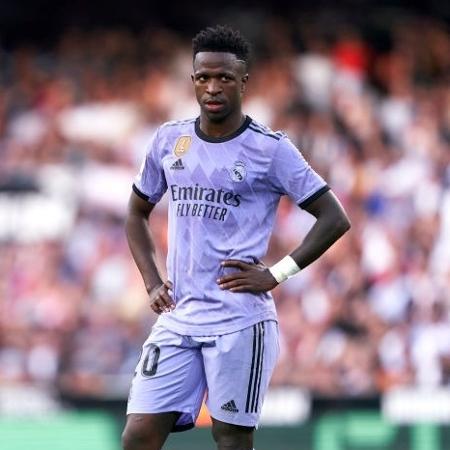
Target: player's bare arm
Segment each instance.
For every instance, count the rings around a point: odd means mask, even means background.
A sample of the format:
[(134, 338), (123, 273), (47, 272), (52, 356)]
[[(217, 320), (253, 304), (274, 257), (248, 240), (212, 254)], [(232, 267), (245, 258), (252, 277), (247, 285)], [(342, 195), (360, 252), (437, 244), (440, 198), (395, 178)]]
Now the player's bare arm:
[[(350, 228), (350, 221), (338, 199), (332, 192), (328, 191), (307, 206), (305, 210), (314, 216), (317, 220), (300, 245), (290, 255), (298, 267), (302, 269), (317, 259)], [(269, 269), (260, 263), (252, 264), (236, 260), (227, 260), (221, 263), (226, 267), (233, 267), (238, 270), (234, 273), (223, 277), (217, 280), (219, 287), (235, 292), (250, 292), (257, 293), (271, 290), (279, 284)]]
[(158, 314), (171, 311), (175, 306), (174, 302), (170, 295), (169, 291), (172, 286), (169, 280), (164, 283), (156, 265), (155, 252), (155, 246), (148, 227), (148, 219), (155, 205), (141, 198), (132, 191), (129, 202), (128, 209), (128, 213), (125, 227), (129, 246), (135, 262), (143, 278), (146, 289), (149, 295), (150, 306), (154, 312)]
[(351, 225), (350, 221), (340, 202), (331, 190), (330, 190), (304, 208), (309, 213), (313, 215), (317, 220), (306, 236), (301, 245), (290, 254), (301, 270), (306, 267), (317, 259), (341, 237), (350, 229)]

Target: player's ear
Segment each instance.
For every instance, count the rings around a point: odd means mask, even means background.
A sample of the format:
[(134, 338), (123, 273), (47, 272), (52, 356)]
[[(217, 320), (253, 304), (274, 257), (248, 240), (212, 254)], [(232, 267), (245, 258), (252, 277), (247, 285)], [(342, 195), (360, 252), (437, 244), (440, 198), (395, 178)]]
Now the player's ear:
[(191, 80), (194, 85), (195, 80), (194, 75), (195, 74), (191, 74)]
[(242, 82), (241, 87), (241, 93), (244, 93), (246, 88), (246, 84), (248, 80), (249, 77), (248, 74), (245, 74), (241, 79)]

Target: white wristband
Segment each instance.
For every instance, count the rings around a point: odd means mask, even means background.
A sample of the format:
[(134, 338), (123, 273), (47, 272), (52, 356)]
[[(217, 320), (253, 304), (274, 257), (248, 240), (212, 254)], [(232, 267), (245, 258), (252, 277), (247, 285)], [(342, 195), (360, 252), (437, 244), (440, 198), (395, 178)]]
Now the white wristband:
[(271, 267), (270, 266), (269, 270), (278, 283), (280, 283), (291, 277), (297, 273), (301, 270), (293, 258), (289, 255), (288, 255)]

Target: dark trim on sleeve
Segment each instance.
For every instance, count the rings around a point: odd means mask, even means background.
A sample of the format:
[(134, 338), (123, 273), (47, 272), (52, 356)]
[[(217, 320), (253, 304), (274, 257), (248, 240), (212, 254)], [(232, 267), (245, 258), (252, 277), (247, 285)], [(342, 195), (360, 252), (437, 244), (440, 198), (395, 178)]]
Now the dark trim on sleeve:
[(186, 431), (191, 429), (195, 427), (194, 423), (190, 423), (181, 425), (176, 425), (172, 428), (171, 432), (181, 432)]
[(146, 201), (149, 201), (149, 196), (148, 196), (140, 191), (136, 186), (134, 183), (132, 186), (132, 188), (135, 194), (139, 196), (141, 198)]
[(303, 209), (304, 209), (313, 202), (325, 193), (331, 189), (328, 185), (325, 185), (309, 197), (301, 202), (298, 206)]

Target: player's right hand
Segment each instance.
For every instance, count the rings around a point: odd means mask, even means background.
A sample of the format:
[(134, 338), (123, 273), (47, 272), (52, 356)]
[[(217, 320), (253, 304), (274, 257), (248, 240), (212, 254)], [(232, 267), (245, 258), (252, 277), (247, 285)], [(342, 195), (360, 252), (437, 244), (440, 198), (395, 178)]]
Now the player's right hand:
[(173, 285), (170, 281), (166, 281), (166, 282), (160, 285), (155, 287), (149, 291), (150, 306), (153, 311), (158, 315), (164, 312), (170, 312), (175, 308), (175, 304), (172, 298), (169, 293), (169, 289), (172, 289)]

